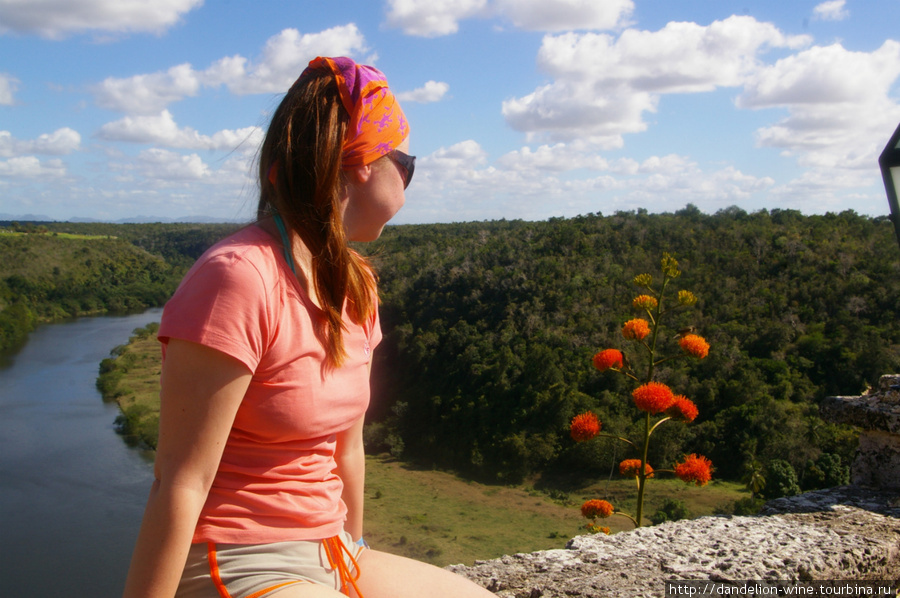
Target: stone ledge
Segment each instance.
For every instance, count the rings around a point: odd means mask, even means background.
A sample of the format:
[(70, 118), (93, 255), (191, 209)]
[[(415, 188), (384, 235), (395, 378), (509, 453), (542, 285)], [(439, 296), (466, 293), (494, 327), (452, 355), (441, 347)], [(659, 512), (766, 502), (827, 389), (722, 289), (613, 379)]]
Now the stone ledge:
[(851, 484), (876, 487), (900, 488), (900, 375), (884, 375), (879, 380), (878, 387), (865, 395), (852, 397), (826, 397), (820, 405), (820, 412), (823, 418), (838, 423), (853, 425), (862, 428), (859, 438), (859, 444), (854, 462), (851, 467)]
[(824, 418), (837, 423), (842, 423), (861, 427), (865, 430), (871, 430), (887, 432), (894, 434), (900, 433), (900, 375), (883, 375), (879, 380), (877, 388), (872, 389), (870, 393), (860, 396), (848, 396), (826, 397), (820, 405), (820, 412)]
[[(883, 431), (895, 434), (900, 433), (900, 402), (890, 402), (884, 394), (875, 395), (826, 397), (820, 405), (820, 412), (824, 418), (834, 422), (857, 426), (867, 430), (874, 430)], [(900, 394), (893, 390), (890, 395), (897, 395), (900, 399)]]
[(888, 516), (897, 520), (900, 526), (900, 492), (889, 488), (877, 488), (854, 485), (849, 485), (829, 489), (812, 491), (797, 496), (781, 498), (767, 501), (760, 511), (760, 515), (781, 515), (795, 513), (815, 513), (828, 511), (838, 506), (849, 507)]
[(665, 581), (688, 580), (736, 581), (743, 580), (790, 580), (795, 581), (896, 579), (900, 574), (900, 509), (896, 508), (897, 493), (849, 486), (768, 502), (765, 515), (747, 517), (723, 516), (677, 521), (608, 536), (602, 535), (577, 536), (563, 549), (505, 556), (469, 567), (460, 565), (448, 567), (505, 598), (608, 597), (663, 596)]

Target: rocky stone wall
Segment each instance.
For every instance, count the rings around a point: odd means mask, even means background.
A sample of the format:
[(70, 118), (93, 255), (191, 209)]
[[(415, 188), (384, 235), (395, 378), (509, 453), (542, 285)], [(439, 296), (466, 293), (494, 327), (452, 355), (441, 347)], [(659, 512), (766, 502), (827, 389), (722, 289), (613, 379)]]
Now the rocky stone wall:
[(494, 560), (476, 562), (474, 566), (451, 566), (452, 570), (475, 581), (503, 598), (610, 597), (664, 596), (666, 581), (704, 580), (730, 582), (753, 580), (879, 580), (900, 578), (900, 507), (897, 492), (854, 486), (847, 486), (769, 502), (759, 516), (719, 516), (677, 521), (608, 536), (601, 534), (575, 537), (562, 549), (504, 556)]
[(820, 410), (824, 418), (834, 422), (848, 424), (860, 427), (861, 431), (856, 457), (851, 467), (851, 483), (859, 485), (900, 488), (900, 375), (887, 375), (881, 377), (877, 388), (865, 395), (845, 397), (828, 397), (823, 401)]

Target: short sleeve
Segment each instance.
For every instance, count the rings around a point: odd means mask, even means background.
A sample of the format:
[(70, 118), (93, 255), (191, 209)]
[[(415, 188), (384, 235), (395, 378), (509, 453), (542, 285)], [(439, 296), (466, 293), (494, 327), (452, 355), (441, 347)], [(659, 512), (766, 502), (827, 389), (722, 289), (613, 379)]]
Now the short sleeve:
[(237, 359), (255, 371), (268, 343), (269, 317), (268, 290), (258, 269), (240, 254), (228, 252), (203, 259), (190, 270), (173, 296), (165, 306), (158, 335), (161, 342), (166, 343), (172, 338), (190, 341), (215, 349)]

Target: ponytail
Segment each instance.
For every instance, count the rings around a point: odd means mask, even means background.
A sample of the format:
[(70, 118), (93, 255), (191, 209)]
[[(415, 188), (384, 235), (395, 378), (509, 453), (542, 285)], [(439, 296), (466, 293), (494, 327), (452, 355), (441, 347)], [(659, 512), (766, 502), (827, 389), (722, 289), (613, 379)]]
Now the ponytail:
[(350, 118), (342, 103), (333, 73), (326, 69), (307, 69), (290, 89), (274, 114), (260, 152), (259, 169), (261, 190), (257, 214), (258, 219), (278, 213), (290, 229), (295, 231), (312, 254), (311, 284), (324, 311), (324, 318), (316, 322), (316, 334), (325, 349), (327, 366), (337, 368), (343, 364), (347, 355), (343, 341), (344, 326), (342, 313), (345, 303), (350, 320), (361, 326), (374, 318), (377, 292), (375, 272), (369, 261), (349, 247), (343, 224), (340, 203), (345, 180), (342, 171), (342, 148)]

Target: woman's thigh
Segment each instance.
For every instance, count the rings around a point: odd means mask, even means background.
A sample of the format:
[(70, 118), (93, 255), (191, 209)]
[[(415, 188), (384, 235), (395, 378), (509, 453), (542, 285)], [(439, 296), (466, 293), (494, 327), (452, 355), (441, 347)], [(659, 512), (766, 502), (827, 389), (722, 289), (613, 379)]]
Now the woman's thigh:
[[(425, 596), (436, 598), (482, 598), (495, 597), (492, 593), (463, 577), (446, 570), (424, 563), (403, 557), (369, 549), (363, 551), (359, 558), (360, 576), (356, 583), (365, 598), (418, 598)], [(354, 592), (353, 597), (357, 598)]]
[(266, 598), (346, 598), (345, 595), (337, 591), (317, 584), (309, 583), (297, 583), (274, 592), (267, 595)]

